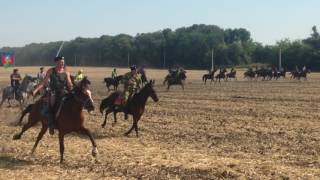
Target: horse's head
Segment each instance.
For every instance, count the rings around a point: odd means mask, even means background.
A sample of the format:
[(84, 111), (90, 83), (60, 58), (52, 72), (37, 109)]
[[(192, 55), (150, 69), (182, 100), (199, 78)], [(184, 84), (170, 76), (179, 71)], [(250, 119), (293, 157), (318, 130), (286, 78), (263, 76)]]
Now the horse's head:
[(76, 91), (75, 96), (76, 96), (78, 101), (82, 104), (84, 108), (88, 110), (88, 112), (93, 111), (94, 111), (94, 103), (91, 95), (91, 91), (89, 89), (89, 85), (92, 83), (87, 79), (86, 75), (79, 83), (79, 85), (80, 86), (76, 87), (75, 93)]
[(150, 80), (144, 87), (144, 89), (143, 87), (144, 91), (146, 91), (149, 96), (156, 102), (160, 101), (159, 100), (155, 91), (153, 87), (155, 83), (155, 82), (154, 80)]

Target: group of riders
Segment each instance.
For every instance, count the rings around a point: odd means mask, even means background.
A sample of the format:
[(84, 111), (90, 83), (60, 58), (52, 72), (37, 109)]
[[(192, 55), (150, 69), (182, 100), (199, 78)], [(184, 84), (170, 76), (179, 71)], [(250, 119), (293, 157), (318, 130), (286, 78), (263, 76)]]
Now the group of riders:
[[(252, 68), (248, 68), (248, 69), (244, 74), (244, 78), (252, 79), (253, 78), (261, 78), (264, 80), (266, 80), (277, 79), (281, 77), (285, 78), (287, 70), (283, 68), (277, 69), (276, 67), (270, 68), (261, 67), (259, 70), (257, 66), (254, 71)], [(299, 79), (302, 77), (306, 78), (306, 74), (310, 72), (310, 70), (308, 70), (306, 66), (302, 66), (301, 70), (296, 66), (294, 71), (291, 71), (290, 73), (291, 75), (291, 79)]]
[[(54, 121), (56, 114), (61, 106), (64, 100), (66, 94), (70, 93), (74, 86), (77, 86), (77, 83), (81, 81), (85, 76), (82, 69), (79, 70), (75, 76), (72, 76), (65, 65), (64, 57), (59, 56), (54, 58), (55, 66), (49, 69), (45, 72), (43, 67), (40, 68), (40, 71), (37, 75), (38, 85), (33, 89), (32, 94), (33, 96), (37, 94), (41, 89), (46, 88), (46, 93), (42, 98), (46, 104), (44, 104), (42, 112), (43, 115), (47, 116), (48, 120), (49, 133), (54, 135), (54, 127), (55, 129)], [(121, 101), (114, 104), (119, 106), (124, 109), (126, 119), (128, 118), (128, 114), (125, 108), (133, 94), (140, 88), (142, 83), (141, 76), (145, 76), (145, 71), (143, 67), (137, 69), (135, 65), (130, 67), (130, 72), (126, 73), (122, 78), (121, 82), (124, 86), (122, 96), (120, 97)], [(10, 76), (11, 82), (11, 86), (14, 91), (13, 93), (16, 95), (22, 79), (19, 73), (18, 69), (14, 69), (12, 74)], [(117, 70), (118, 69), (114, 68), (111, 74), (112, 79), (117, 77)]]

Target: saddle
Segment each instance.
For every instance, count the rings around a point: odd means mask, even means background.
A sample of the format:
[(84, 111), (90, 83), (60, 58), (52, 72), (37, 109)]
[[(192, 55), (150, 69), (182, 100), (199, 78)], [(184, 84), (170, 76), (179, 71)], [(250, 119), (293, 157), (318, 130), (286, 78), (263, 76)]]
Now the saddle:
[(57, 118), (59, 116), (63, 105), (66, 100), (72, 96), (73, 95), (67, 94), (66, 94), (62, 97), (60, 101), (55, 103), (56, 104), (50, 104), (49, 106), (50, 101), (51, 95), (50, 93), (46, 93), (45, 95), (41, 97), (41, 100), (43, 104), (44, 109), (43, 107), (42, 115), (47, 116), (49, 115), (49, 109), (51, 105), (51, 107), (55, 118)]
[(114, 105), (121, 107), (122, 107), (126, 104), (124, 94), (123, 93), (119, 93), (114, 102)]

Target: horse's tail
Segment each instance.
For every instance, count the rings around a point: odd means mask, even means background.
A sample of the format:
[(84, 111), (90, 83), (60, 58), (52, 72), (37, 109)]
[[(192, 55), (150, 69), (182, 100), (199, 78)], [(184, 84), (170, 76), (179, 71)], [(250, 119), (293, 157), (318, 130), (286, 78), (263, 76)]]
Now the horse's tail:
[(108, 107), (112, 106), (115, 100), (115, 99), (119, 94), (116, 92), (113, 93), (108, 97), (102, 100), (101, 104), (100, 105), (100, 110), (101, 114), (102, 114), (104, 110)]
[(35, 104), (30, 104), (22, 111), (21, 116), (19, 120), (18, 125), (21, 125), (23, 119), (26, 114), (31, 112), (32, 108), (32, 106)]

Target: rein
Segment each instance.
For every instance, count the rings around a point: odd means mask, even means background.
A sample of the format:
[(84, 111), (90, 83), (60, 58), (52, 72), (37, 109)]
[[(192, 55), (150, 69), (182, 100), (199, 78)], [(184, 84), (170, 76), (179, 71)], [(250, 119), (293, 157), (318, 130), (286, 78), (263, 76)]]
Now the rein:
[(83, 106), (85, 106), (88, 102), (89, 101), (92, 99), (88, 96), (85, 100), (83, 100), (77, 96), (76, 97), (75, 93), (72, 93), (74, 99), (78, 102)]

